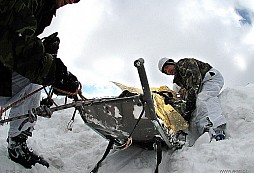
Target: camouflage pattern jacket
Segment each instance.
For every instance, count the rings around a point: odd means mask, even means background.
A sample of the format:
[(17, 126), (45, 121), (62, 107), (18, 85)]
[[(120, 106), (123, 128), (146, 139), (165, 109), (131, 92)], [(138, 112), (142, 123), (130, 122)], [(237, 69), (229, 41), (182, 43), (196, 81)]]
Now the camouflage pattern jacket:
[(198, 93), (200, 89), (201, 85), (201, 83), (205, 75), (212, 67), (212, 66), (207, 63), (202, 62), (193, 58), (185, 58), (180, 60), (175, 64), (175, 68), (174, 83), (175, 83), (185, 90), (186, 110), (186, 112), (191, 112), (195, 109), (196, 101), (196, 96)]
[(42, 33), (46, 26), (50, 25), (52, 19), (56, 11), (56, 0), (0, 0), (0, 82), (1, 80), (0, 89), (0, 96), (11, 96), (11, 88), (12, 80), (11, 82), (12, 71), (15, 71), (27, 78), (33, 83), (42, 84), (46, 84), (50, 82), (46, 80), (49, 74), (49, 70), (51, 66), (53, 60), (52, 56), (44, 52), (44, 47), (41, 41), (37, 36)]

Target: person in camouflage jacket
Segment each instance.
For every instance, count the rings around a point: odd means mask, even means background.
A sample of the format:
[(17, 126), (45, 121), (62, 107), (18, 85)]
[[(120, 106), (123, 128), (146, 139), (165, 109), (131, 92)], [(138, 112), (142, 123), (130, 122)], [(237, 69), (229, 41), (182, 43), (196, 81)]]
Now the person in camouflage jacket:
[[(0, 82), (0, 106), (4, 107), (17, 100), (27, 94), (39, 88), (38, 84), (43, 85), (48, 85), (71, 92), (73, 92), (77, 90), (79, 83), (76, 76), (67, 71), (66, 67), (60, 59), (53, 55), (57, 53), (58, 47), (60, 40), (58, 37), (45, 38), (45, 43), (37, 36), (42, 33), (46, 27), (50, 25), (52, 19), (55, 14), (57, 9), (67, 4), (77, 3), (80, 0), (0, 0)], [(31, 136), (35, 122), (30, 122), (25, 119), (10, 122), (10, 129), (8, 135), (8, 152), (11, 159), (27, 168), (29, 168), (36, 163), (40, 163), (46, 166), (49, 166), (45, 160), (28, 149), (26, 142), (28, 136)], [(13, 106), (8, 117), (14, 117), (20, 115), (25, 114), (30, 110), (39, 106), (40, 97), (40, 93), (37, 93), (17, 105)]]
[(174, 75), (173, 83), (180, 87), (184, 92), (184, 100), (186, 101), (186, 105), (185, 112), (183, 116), (186, 120), (190, 122), (190, 131), (196, 131), (195, 139), (205, 132), (210, 130), (211, 126), (212, 131), (210, 136), (219, 139), (219, 137), (223, 138), (226, 136), (220, 136), (222, 134), (218, 134), (219, 136), (216, 136), (215, 131), (221, 132), (221, 130), (216, 129), (221, 125), (225, 126), (226, 122), (225, 117), (220, 113), (222, 113), (220, 105), (219, 106), (218, 96), (224, 84), (223, 78), (219, 71), (214, 68), (209, 64), (192, 58), (187, 58), (181, 59), (177, 62), (174, 62), (174, 60), (166, 58), (161, 58), (158, 65), (160, 71), (168, 75)]

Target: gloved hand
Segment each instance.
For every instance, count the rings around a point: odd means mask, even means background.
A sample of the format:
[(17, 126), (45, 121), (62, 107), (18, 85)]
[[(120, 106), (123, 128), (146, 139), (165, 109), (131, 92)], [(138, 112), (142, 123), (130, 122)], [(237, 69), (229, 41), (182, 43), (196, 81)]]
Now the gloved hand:
[(79, 82), (76, 76), (71, 73), (72, 72), (67, 71), (67, 68), (59, 58), (56, 58), (54, 59), (56, 68), (55, 73), (55, 82), (51, 85), (55, 88), (58, 88), (56, 89), (54, 89), (53, 92), (58, 95), (67, 95), (57, 90), (58, 89), (62, 90), (64, 91), (73, 93), (76, 92), (79, 86)]
[(78, 81), (76, 76), (71, 73), (72, 72), (67, 71), (66, 77), (65, 75), (61, 80), (56, 80), (55, 82), (52, 86), (56, 88), (56, 89), (53, 89), (53, 92), (58, 95), (69, 95), (66, 93), (64, 93), (58, 90), (57, 89), (58, 89), (68, 92), (75, 93), (78, 89), (79, 85), (79, 81)]
[(59, 34), (56, 32), (47, 37), (42, 38), (43, 43), (45, 50), (45, 52), (53, 55), (56, 55), (58, 51), (60, 42), (60, 38), (56, 36)]
[(174, 104), (174, 99), (171, 97), (164, 97), (164, 102), (167, 106), (167, 104), (172, 105)]
[(170, 92), (164, 91), (166, 92), (162, 91), (151, 91), (154, 93), (158, 94), (164, 98), (164, 102), (166, 105), (169, 104), (170, 104), (170, 105), (174, 103), (174, 101), (173, 94)]
[(185, 120), (189, 122), (191, 118), (192, 114), (192, 112), (191, 111), (187, 111), (183, 113), (182, 116)]

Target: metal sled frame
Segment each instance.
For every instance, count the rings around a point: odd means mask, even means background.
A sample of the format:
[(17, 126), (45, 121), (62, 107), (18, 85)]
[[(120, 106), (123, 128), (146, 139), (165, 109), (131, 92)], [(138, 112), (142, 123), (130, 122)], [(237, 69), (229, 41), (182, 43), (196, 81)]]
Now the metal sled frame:
[[(134, 62), (134, 66), (137, 68), (140, 80), (142, 86), (143, 94), (120, 98), (110, 98), (96, 99), (96, 101), (88, 105), (84, 105), (78, 109), (84, 122), (92, 129), (103, 137), (114, 142), (115, 145), (120, 146), (126, 143), (126, 142), (130, 136), (128, 135), (133, 132), (131, 135), (133, 142), (141, 143), (145, 143), (154, 142), (155, 138), (159, 136), (166, 144), (169, 148), (180, 147), (175, 136), (171, 136), (171, 132), (163, 126), (160, 121), (156, 114), (151, 92), (147, 78), (144, 66), (144, 59), (140, 58)], [(138, 118), (133, 114), (141, 114), (143, 107), (144, 113), (143, 117)], [(119, 113), (119, 115), (115, 115), (115, 111)]]
[[(149, 142), (153, 140), (154, 136), (159, 134), (157, 130), (154, 127), (150, 119), (148, 118), (152, 115), (149, 115), (149, 109), (142, 100), (142, 96), (138, 95), (134, 96), (121, 98), (105, 98), (89, 105), (83, 106), (80, 114), (85, 123), (91, 128), (97, 132), (105, 138), (110, 140), (114, 140), (116, 145), (120, 145), (124, 144), (127, 140), (132, 131), (133, 131), (133, 134), (131, 135), (133, 142), (145, 142), (143, 143)], [(134, 111), (138, 114), (142, 114), (143, 105), (144, 107), (144, 113), (137, 125), (136, 124), (139, 119), (134, 115)], [(115, 115), (117, 111), (118, 115)]]
[[(179, 144), (173, 140), (172, 136), (168, 135), (168, 132), (159, 121), (159, 120), (156, 114), (151, 92), (148, 82), (144, 66), (144, 60), (141, 58), (134, 62), (135, 67), (137, 67), (143, 91), (143, 95), (134, 96), (121, 98), (115, 98), (101, 101), (97, 104), (91, 104), (91, 106), (84, 106), (79, 109), (81, 116), (85, 123), (105, 138), (110, 141), (106, 150), (103, 156), (90, 173), (97, 173), (102, 161), (106, 158), (114, 144), (119, 146), (124, 145), (129, 137), (132, 136), (134, 141), (149, 142), (153, 142), (156, 144), (157, 156), (157, 162), (156, 166), (155, 173), (159, 173), (159, 164), (161, 163), (162, 155), (161, 143), (162, 139), (170, 149), (174, 147)], [(134, 112), (135, 106), (143, 107), (143, 108), (138, 119), (134, 117)], [(111, 114), (116, 112), (115, 108), (117, 108), (121, 116), (119, 117), (115, 116), (115, 114)], [(107, 126), (111, 127), (115, 124), (121, 124), (121, 128), (116, 126), (112, 128), (104, 127), (102, 126)], [(143, 113), (147, 119), (141, 119)], [(95, 122), (98, 118), (102, 122)], [(120, 123), (114, 123), (116, 122), (122, 122)], [(144, 123), (143, 125), (140, 123)], [(128, 132), (128, 134), (124, 133)]]
[[(78, 98), (78, 94), (73, 96), (74, 102), (50, 108), (45, 105), (42, 105), (34, 109), (30, 110), (28, 114), (23, 115), (6, 119), (0, 120), (0, 126), (7, 122), (13, 121), (19, 119), (27, 118), (26, 120), (31, 122), (36, 121), (36, 116), (40, 116), (50, 118), (53, 112), (60, 110), (71, 108), (75, 108), (73, 120), (77, 109), (78, 110), (85, 124), (103, 137), (109, 140), (109, 144), (102, 158), (91, 172), (91, 173), (95, 173), (97, 172), (101, 162), (105, 159), (113, 145), (117, 146), (121, 149), (127, 148), (131, 143), (130, 141), (141, 143), (155, 143), (157, 147), (157, 163), (155, 172), (158, 173), (158, 167), (161, 161), (162, 154), (161, 145), (161, 141), (164, 141), (169, 148), (178, 148), (182, 146), (182, 142), (178, 140), (177, 134), (170, 132), (170, 129), (166, 128), (156, 114), (152, 96), (144, 67), (144, 59), (140, 58), (134, 62), (134, 66), (137, 68), (140, 80), (142, 86), (143, 94), (137, 95), (133, 94), (120, 97), (93, 99), (82, 99), (80, 94), (81, 100)], [(140, 114), (137, 118), (136, 114)]]
[[(74, 102), (50, 108), (44, 105), (34, 109), (30, 110), (28, 114), (23, 115), (6, 119), (0, 121), (1, 126), (2, 125), (7, 122), (13, 121), (17, 119), (28, 118), (27, 121), (32, 122), (36, 120), (36, 116), (41, 116), (50, 118), (53, 112), (74, 107), (78, 110), (82, 118), (86, 125), (105, 138), (111, 141), (118, 146), (122, 146), (127, 143), (131, 138), (133, 142), (144, 143), (154, 142), (154, 137), (159, 137), (166, 143), (169, 148), (175, 147), (179, 147), (179, 142), (175, 134), (169, 131), (171, 129), (166, 128), (156, 114), (152, 96), (148, 82), (144, 66), (144, 60), (141, 58), (134, 62), (135, 67), (137, 68), (140, 80), (142, 86), (143, 94), (133, 94), (120, 97), (92, 99), (79, 99), (77, 94), (74, 97)], [(76, 111), (74, 113), (75, 116)]]

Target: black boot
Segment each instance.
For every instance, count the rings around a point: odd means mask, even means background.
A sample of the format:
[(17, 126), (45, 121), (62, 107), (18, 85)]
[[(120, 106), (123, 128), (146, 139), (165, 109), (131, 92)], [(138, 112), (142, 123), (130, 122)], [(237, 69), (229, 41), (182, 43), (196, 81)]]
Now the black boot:
[(49, 163), (40, 156), (37, 155), (31, 150), (27, 147), (27, 143), (26, 142), (28, 137), (26, 135), (22, 134), (19, 135), (15, 137), (9, 138), (7, 140), (9, 144), (8, 145), (8, 150), (9, 158), (13, 161), (20, 164), (26, 168), (28, 168), (30, 169), (37, 163), (41, 164), (47, 167), (49, 167)]

